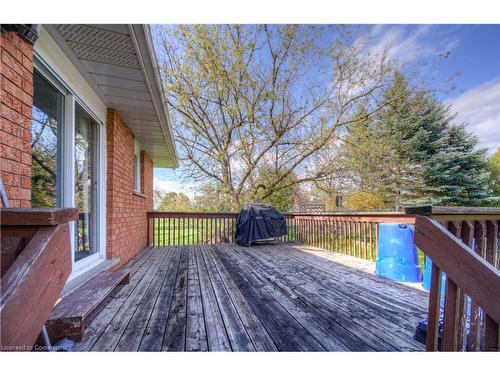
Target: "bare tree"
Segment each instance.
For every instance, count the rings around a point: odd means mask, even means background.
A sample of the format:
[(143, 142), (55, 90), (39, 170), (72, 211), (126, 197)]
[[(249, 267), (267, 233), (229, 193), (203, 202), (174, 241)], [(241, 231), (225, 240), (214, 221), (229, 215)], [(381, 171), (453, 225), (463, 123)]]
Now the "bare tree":
[[(381, 89), (387, 84), (390, 70), (383, 55), (376, 60), (357, 48), (346, 27), (279, 25), (190, 25), (165, 28), (161, 34), (163, 71), (168, 103), (173, 110), (174, 128), (183, 165), (189, 177), (219, 183), (231, 198), (234, 208), (249, 199), (264, 199), (275, 191), (288, 187), (284, 181), (293, 173), (297, 175), (292, 184), (316, 181), (332, 174), (332, 168), (325, 163), (322, 168), (309, 168), (320, 151), (333, 141), (341, 129), (353, 121), (353, 116), (360, 104), (368, 108), (367, 117), (376, 112), (386, 104), (378, 99)], [(278, 172), (274, 179), (256, 189), (255, 183), (260, 166), (271, 163)]]

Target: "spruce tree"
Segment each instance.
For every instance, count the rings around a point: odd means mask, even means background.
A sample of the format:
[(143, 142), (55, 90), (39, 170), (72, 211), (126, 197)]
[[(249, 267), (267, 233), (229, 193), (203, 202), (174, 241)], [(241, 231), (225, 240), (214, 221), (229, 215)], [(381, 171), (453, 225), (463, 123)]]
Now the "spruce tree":
[(423, 139), (417, 114), (419, 101), (413, 96), (412, 91), (403, 75), (399, 72), (395, 72), (393, 85), (384, 93), (384, 100), (389, 104), (378, 114), (371, 132), (375, 142), (384, 145), (381, 149), (383, 153), (381, 160), (383, 164), (383, 173), (378, 183), (388, 205), (398, 209), (421, 197), (425, 191), (425, 184), (420, 166), (416, 159), (414, 150), (419, 147), (417, 143), (417, 139)]
[(478, 205), (485, 204), (490, 196), (491, 192), (489, 185), (490, 173), (486, 170), (487, 164), (484, 149), (476, 150), (478, 142), (477, 138), (467, 131), (464, 124), (447, 126), (445, 133), (439, 140), (439, 145), (435, 153), (430, 155), (428, 159), (422, 162), (426, 181), (429, 188), (433, 193), (430, 203), (434, 203), (442, 205)]
[(402, 73), (395, 72), (393, 84), (384, 94), (384, 99), (388, 104), (374, 119), (356, 122), (351, 131), (350, 140), (361, 145), (360, 153), (354, 158), (365, 175), (372, 173), (372, 178), (361, 176), (361, 181), (370, 181), (370, 191), (377, 191), (383, 196), (387, 204), (396, 208), (407, 205), (422, 204), (453, 205), (477, 205), (489, 203), (491, 192), (485, 150), (477, 150), (478, 139), (467, 131), (465, 125), (453, 125), (454, 118), (450, 113), (450, 108), (439, 102), (433, 95), (423, 92), (418, 92), (409, 85)]

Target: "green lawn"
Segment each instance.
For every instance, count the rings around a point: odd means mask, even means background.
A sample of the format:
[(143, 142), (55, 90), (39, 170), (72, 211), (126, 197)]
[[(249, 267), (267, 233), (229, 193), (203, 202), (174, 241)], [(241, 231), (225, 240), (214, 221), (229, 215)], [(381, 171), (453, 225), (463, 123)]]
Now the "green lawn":
[[(222, 218), (214, 219), (156, 220), (154, 226), (154, 245), (159, 246), (192, 245), (207, 243), (233, 241), (235, 228), (233, 226), (234, 221)], [(344, 238), (344, 235), (337, 237), (333, 234), (327, 235), (306, 236), (302, 235), (298, 235), (297, 226), (288, 226), (288, 235), (283, 239), (294, 242), (302, 242), (307, 245), (313, 246), (336, 252), (370, 260), (376, 261), (376, 234), (375, 230), (367, 231), (365, 240), (364, 236), (351, 234), (350, 238)], [(423, 271), (425, 256), (422, 251), (418, 250), (418, 262)]]
[(176, 220), (159, 220), (155, 221), (153, 234), (154, 244), (158, 246), (191, 245), (199, 244), (209, 242), (216, 239), (228, 238), (232, 236), (234, 231), (229, 220), (225, 220), (221, 218), (208, 220), (204, 219), (194, 220), (196, 219)]

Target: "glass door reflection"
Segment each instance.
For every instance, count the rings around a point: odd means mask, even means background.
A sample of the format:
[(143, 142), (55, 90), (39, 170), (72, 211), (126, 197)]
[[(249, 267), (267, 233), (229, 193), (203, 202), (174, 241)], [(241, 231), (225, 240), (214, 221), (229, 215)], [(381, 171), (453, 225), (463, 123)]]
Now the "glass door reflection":
[(98, 201), (98, 124), (77, 102), (75, 110), (75, 196), (76, 206), (79, 211), (79, 218), (76, 233), (75, 262), (76, 262), (98, 252), (98, 244), (97, 237), (98, 227), (97, 223)]

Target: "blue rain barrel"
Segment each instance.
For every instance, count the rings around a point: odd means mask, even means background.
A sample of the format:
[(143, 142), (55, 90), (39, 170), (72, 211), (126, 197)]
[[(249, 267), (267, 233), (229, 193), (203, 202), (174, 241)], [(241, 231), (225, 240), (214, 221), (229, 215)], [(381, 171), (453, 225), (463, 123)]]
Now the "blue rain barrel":
[(378, 258), (376, 264), (376, 274), (382, 277), (398, 281), (409, 282), (421, 282), (421, 271), (418, 262), (417, 250), (413, 241), (414, 233), (414, 229), (413, 225), (394, 223), (383, 223), (379, 225), (378, 252)]

